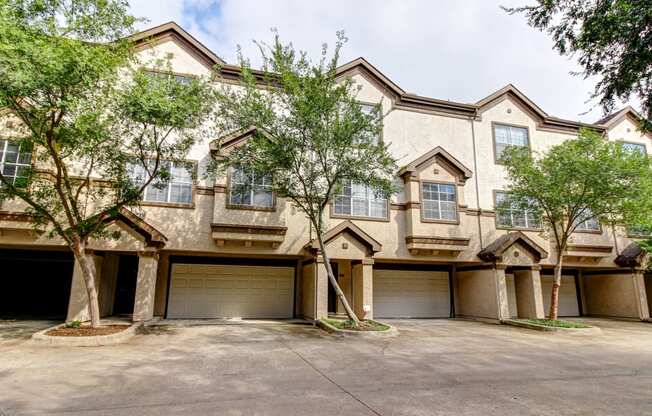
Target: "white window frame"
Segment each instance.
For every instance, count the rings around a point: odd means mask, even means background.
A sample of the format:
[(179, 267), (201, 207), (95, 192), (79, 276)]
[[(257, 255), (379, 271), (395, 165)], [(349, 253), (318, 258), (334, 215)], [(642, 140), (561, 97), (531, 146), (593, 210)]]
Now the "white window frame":
[(574, 232), (600, 232), (602, 231), (600, 223), (597, 219), (593, 218), (589, 218), (581, 221), (577, 221), (577, 226), (575, 227)]
[[(529, 129), (525, 126), (518, 126), (507, 124), (495, 122), (492, 123), (493, 133), (493, 148), (496, 162), (500, 163), (502, 156), (502, 150), (500, 153), (498, 150), (498, 144), (504, 145), (505, 149), (511, 146), (515, 146), (519, 147), (530, 148), (530, 144)], [(517, 144), (513, 143), (512, 136), (513, 130), (521, 130), (525, 132), (525, 136), (526, 144)], [(507, 136), (508, 143), (498, 142), (497, 128), (503, 128), (507, 129)]]
[[(11, 178), (11, 184), (15, 186), (17, 178), (28, 178), (25, 176), (18, 176), (17, 173), (21, 170), (25, 170), (29, 171), (31, 167), (32, 152), (25, 152), (22, 143), (18, 143), (18, 148), (15, 162), (6, 162), (8, 148), (10, 143), (16, 144), (16, 142), (8, 139), (0, 139), (0, 168), (6, 180), (7, 179)], [(13, 175), (6, 175), (4, 172), (6, 166), (11, 166), (15, 167), (15, 171)], [(29, 163), (21, 163), (21, 159), (24, 155), (28, 155)], [(0, 187), (5, 184), (0, 183)]]
[[(457, 186), (453, 183), (449, 183), (432, 181), (423, 181), (421, 184), (421, 207), (422, 219), (427, 221), (448, 222), (456, 223), (458, 220)], [(451, 192), (442, 192), (442, 187), (450, 187), (452, 190), (453, 200), (451, 201), (439, 199), (426, 199), (426, 193), (425, 186), (431, 187), (435, 185), (437, 189), (436, 192), (438, 195), (442, 193), (451, 194)], [(442, 210), (442, 203), (451, 203), (453, 206), (454, 218), (443, 218), (442, 213), (449, 210)], [(431, 210), (426, 208), (426, 202), (431, 202), (436, 204), (436, 209), (439, 214), (439, 217), (433, 217), (427, 216), (426, 212)]]
[[(332, 215), (341, 217), (382, 220), (387, 220), (389, 215), (388, 202), (388, 198), (377, 197), (374, 191), (369, 186), (364, 186), (365, 196), (364, 198), (356, 197), (353, 194), (353, 186), (361, 186), (350, 181), (341, 187), (340, 193), (336, 194), (331, 205), (332, 209)], [(363, 203), (366, 205), (366, 211), (367, 215), (359, 215), (354, 213), (354, 202)], [(383, 203), (383, 215), (372, 215), (372, 208), (375, 208), (374, 203)], [(340, 209), (348, 205), (349, 212), (344, 212)], [(348, 186), (349, 194), (342, 193)], [(338, 201), (345, 201), (348, 200), (348, 204), (342, 204)]]
[[(515, 229), (532, 230), (540, 230), (542, 227), (542, 219), (539, 218), (536, 223), (531, 224), (531, 219), (529, 218), (534, 216), (534, 213), (526, 208), (519, 208), (512, 206), (505, 208), (501, 208), (499, 204), (499, 195), (507, 195), (510, 193), (503, 191), (495, 191), (495, 209), (496, 211), (495, 216), (497, 228)], [(501, 217), (500, 212), (504, 212), (509, 211), (511, 225), (500, 223), (500, 219)], [(519, 212), (522, 212), (522, 216), (524, 219), (525, 226), (513, 225)]]
[[(270, 175), (263, 175), (264, 184), (256, 184), (256, 173), (247, 168), (247, 172), (242, 168), (230, 168), (228, 206), (236, 208), (247, 208), (254, 209), (273, 210), (275, 207), (275, 196), (272, 190)], [(234, 191), (233, 193), (234, 186), (242, 186), (248, 188), (250, 204), (233, 201)], [(254, 204), (255, 196), (256, 192), (262, 192), (267, 192), (270, 194), (269, 205)], [(249, 176), (251, 180), (249, 184), (235, 182), (236, 174), (240, 171)]]
[(622, 141), (621, 144), (622, 145), (624, 149), (632, 151), (640, 151), (643, 155), (647, 154), (647, 149), (645, 144), (641, 143)]
[[(152, 204), (164, 204), (187, 205), (192, 205), (194, 196), (194, 183), (191, 172), (192, 162), (175, 162), (161, 160), (160, 164), (172, 164), (170, 167), (170, 177), (163, 189), (156, 186), (156, 179), (146, 186), (143, 192), (142, 198), (142, 202)], [(173, 185), (189, 186), (189, 201), (171, 201)], [(133, 165), (131, 175), (132, 179), (136, 185), (147, 180), (147, 173), (143, 166), (137, 165)], [(185, 168), (188, 172), (188, 178), (177, 177), (173, 176), (173, 168), (180, 169)], [(165, 201), (148, 197), (149, 192), (160, 192), (165, 191)], [(135, 176), (139, 173), (143, 175), (142, 179)]]

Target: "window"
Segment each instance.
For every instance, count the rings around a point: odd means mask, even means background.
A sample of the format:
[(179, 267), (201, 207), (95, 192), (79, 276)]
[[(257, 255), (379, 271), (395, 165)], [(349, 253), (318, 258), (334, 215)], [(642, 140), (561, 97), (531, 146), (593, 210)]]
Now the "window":
[(652, 234), (652, 226), (644, 225), (633, 225), (628, 227), (628, 235), (631, 237), (644, 237), (649, 238)]
[(192, 78), (190, 76), (186, 76), (172, 73), (155, 71), (149, 70), (144, 70), (145, 74), (154, 77), (159, 77), (163, 78), (170, 77), (181, 84), (186, 85), (190, 84)]
[(506, 148), (513, 146), (524, 147), (528, 147), (529, 143), (528, 132), (527, 128), (496, 124), (494, 126), (495, 150), (495, 157), (496, 161), (500, 161)]
[(246, 170), (241, 168), (237, 168), (232, 171), (230, 186), (230, 204), (236, 206), (264, 208), (272, 208), (274, 203), (271, 187), (271, 176), (258, 174), (250, 170)]
[[(192, 182), (191, 167), (186, 163), (162, 161), (162, 166), (169, 171), (169, 180), (155, 179), (146, 187), (143, 197), (143, 201), (152, 202), (187, 204), (192, 203)], [(144, 183), (148, 178), (148, 174), (143, 166), (133, 165), (131, 174), (132, 182), (136, 185)]]
[(536, 229), (541, 228), (541, 219), (533, 202), (531, 207), (522, 207), (509, 200), (509, 195), (504, 192), (496, 192), (496, 221), (498, 226), (509, 228), (513, 228)]
[(383, 218), (387, 218), (387, 199), (377, 194), (369, 187), (348, 182), (342, 186), (340, 193), (335, 196), (335, 200), (333, 208), (333, 213), (337, 215), (342, 215), (360, 217)]
[(422, 185), (422, 211), (424, 219), (435, 220), (446, 220), (453, 221), (457, 220), (457, 203), (455, 191), (455, 185), (449, 184), (432, 183), (424, 182)]
[[(361, 109), (364, 114), (373, 116), (375, 117), (378, 124), (380, 124), (379, 110), (379, 106), (374, 104), (372, 104), (360, 103)], [(380, 141), (380, 130), (375, 136), (373, 139), (374, 144), (378, 144)]]
[(622, 142), (622, 146), (625, 150), (633, 152), (639, 152), (643, 154), (647, 153), (645, 145), (640, 143), (624, 142)]
[(18, 187), (25, 186), (31, 166), (31, 150), (21, 143), (4, 139), (0, 139), (0, 168), (7, 181)]
[(577, 225), (574, 231), (600, 231), (600, 225), (597, 219), (592, 218), (592, 214), (589, 212), (581, 218), (576, 221)]

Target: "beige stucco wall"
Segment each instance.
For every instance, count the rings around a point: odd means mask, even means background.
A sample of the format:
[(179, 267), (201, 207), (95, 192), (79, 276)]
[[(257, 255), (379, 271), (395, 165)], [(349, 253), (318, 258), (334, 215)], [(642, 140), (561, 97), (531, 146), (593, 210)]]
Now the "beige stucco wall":
[[(605, 274), (601, 275), (583, 275), (581, 279), (581, 284), (585, 305), (584, 314), (598, 316), (608, 316), (640, 319), (649, 316), (642, 275), (638, 274), (614, 274), (612, 275)], [(645, 305), (644, 310), (641, 311), (641, 305)]]
[(505, 284), (505, 275), (504, 270), (488, 269), (480, 270), (460, 271), (456, 272), (454, 281), (455, 289), (456, 315), (485, 318), (499, 320), (505, 317), (509, 316), (509, 308), (507, 302), (507, 292)]

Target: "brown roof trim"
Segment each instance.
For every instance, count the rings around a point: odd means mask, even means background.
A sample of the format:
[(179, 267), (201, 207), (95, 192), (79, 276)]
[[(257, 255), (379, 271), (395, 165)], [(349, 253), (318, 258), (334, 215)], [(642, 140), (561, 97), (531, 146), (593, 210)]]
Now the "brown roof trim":
[[(324, 232), (323, 238), (324, 244), (341, 234), (347, 232), (353, 236), (368, 247), (371, 252), (373, 253), (381, 251), (382, 247), (381, 243), (374, 239), (349, 220), (347, 220), (340, 223), (325, 233)], [(319, 249), (319, 244), (316, 238), (307, 243), (309, 247), (313, 249)]]
[(538, 261), (548, 256), (548, 253), (541, 247), (519, 230), (514, 232), (510, 232), (499, 237), (477, 254), (478, 257), (487, 262), (494, 262), (500, 260), (504, 252), (518, 241), (534, 254)]
[(615, 258), (614, 262), (618, 265), (622, 267), (637, 267), (643, 265), (648, 254), (636, 243), (634, 242), (629, 245)]
[(406, 174), (411, 174), (419, 170), (422, 165), (434, 159), (443, 160), (448, 165), (458, 172), (458, 175), (461, 181), (465, 181), (472, 177), (472, 171), (465, 166), (458, 160), (438, 145), (437, 147), (431, 150), (413, 161), (406, 166), (399, 170), (399, 176), (402, 176)]
[(254, 134), (258, 130), (254, 125), (248, 128), (235, 131), (213, 140), (209, 144), (209, 150), (214, 154), (238, 145), (240, 143), (247, 140), (247, 138)]
[(184, 41), (203, 57), (212, 65), (223, 65), (227, 63), (181, 27), (175, 22), (171, 21), (160, 25), (137, 33), (130, 36), (128, 39), (138, 44), (161, 37), (168, 34), (173, 34)]
[(119, 221), (123, 223), (145, 239), (146, 245), (150, 246), (163, 247), (168, 240), (166, 236), (151, 225), (128, 209), (123, 207), (122, 207), (115, 218), (110, 222), (113, 223)]

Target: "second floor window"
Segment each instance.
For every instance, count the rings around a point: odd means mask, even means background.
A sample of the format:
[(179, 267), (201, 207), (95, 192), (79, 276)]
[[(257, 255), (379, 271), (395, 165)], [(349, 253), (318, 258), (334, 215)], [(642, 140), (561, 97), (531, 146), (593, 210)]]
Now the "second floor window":
[[(190, 166), (186, 163), (162, 161), (163, 166), (169, 170), (170, 175), (169, 180), (165, 181), (155, 179), (146, 187), (143, 196), (143, 201), (150, 202), (188, 204), (192, 204), (192, 185), (193, 181)], [(131, 175), (132, 180), (136, 185), (144, 183), (148, 178), (146, 170), (141, 166), (133, 166)]]
[(422, 185), (422, 211), (424, 219), (453, 221), (457, 220), (457, 203), (455, 191), (455, 185), (449, 184), (432, 183), (424, 182)]
[(645, 145), (640, 143), (624, 142), (622, 142), (622, 148), (626, 150), (632, 152), (639, 152), (643, 154), (647, 153)]
[(375, 192), (367, 186), (348, 182), (343, 185), (339, 194), (335, 195), (333, 210), (333, 214), (356, 217), (387, 218), (387, 199)]
[(581, 218), (576, 221), (577, 225), (574, 231), (600, 231), (600, 226), (599, 221), (591, 216), (593, 214), (589, 214)]
[(495, 150), (495, 157), (496, 161), (500, 161), (503, 156), (503, 152), (509, 147), (529, 147), (528, 128), (511, 126), (508, 125), (494, 124)]
[(17, 187), (25, 186), (31, 166), (31, 151), (24, 145), (18, 142), (4, 139), (0, 139), (0, 169), (5, 179), (13, 185)]
[(537, 211), (534, 206), (531, 208), (519, 206), (509, 199), (509, 194), (502, 192), (496, 192), (496, 221), (498, 226), (506, 228), (537, 229), (541, 228), (541, 219)]
[(258, 174), (250, 170), (239, 168), (235, 168), (232, 172), (230, 182), (230, 192), (229, 199), (230, 205), (257, 208), (272, 208), (274, 205), (273, 193), (271, 187), (271, 176)]

